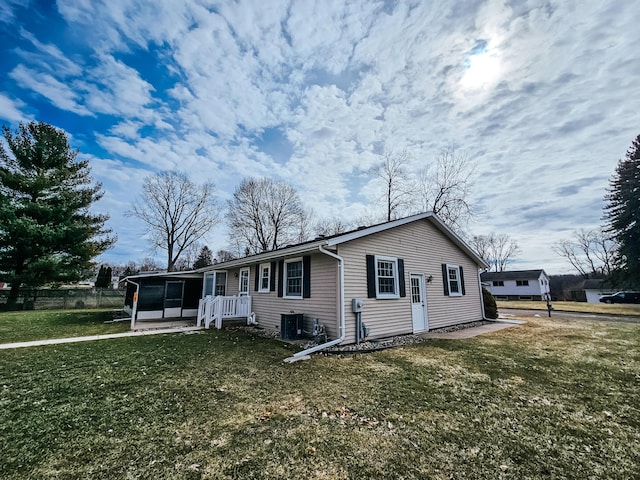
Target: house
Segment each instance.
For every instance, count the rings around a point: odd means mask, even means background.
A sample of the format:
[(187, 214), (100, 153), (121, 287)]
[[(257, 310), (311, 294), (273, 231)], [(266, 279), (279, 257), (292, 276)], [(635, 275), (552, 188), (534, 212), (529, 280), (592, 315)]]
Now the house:
[(544, 270), (523, 270), (521, 271), (485, 272), (481, 274), (481, 281), (497, 300), (546, 300), (550, 294), (549, 279)]
[[(137, 308), (132, 293), (126, 296), (133, 321), (153, 315), (185, 315), (193, 312), (194, 289), (198, 288), (197, 277), (201, 280), (198, 320), (208, 326), (212, 323), (219, 328), (225, 318), (241, 317), (270, 329), (279, 330), (284, 338), (290, 328), (308, 333), (321, 330), (332, 340), (321, 348), (333, 343), (354, 343), (365, 337), (373, 339), (417, 332), (480, 320), (484, 317), (479, 272), (489, 266), (433, 213), (424, 213), (328, 237), (319, 237), (314, 240), (268, 252), (222, 263), (192, 272), (184, 272), (144, 278), (140, 275), (129, 278), (138, 284)], [(179, 286), (174, 285), (184, 281), (182, 293), (192, 303), (179, 305)], [(168, 303), (170, 289), (175, 291), (176, 303)], [(145, 298), (150, 293), (154, 301)]]
[(599, 304), (600, 297), (604, 295), (610, 295), (616, 292), (623, 290), (622, 288), (617, 288), (610, 285), (606, 280), (600, 279), (585, 279), (583, 285), (583, 291), (572, 291), (571, 294), (578, 301), (584, 301), (591, 303)]

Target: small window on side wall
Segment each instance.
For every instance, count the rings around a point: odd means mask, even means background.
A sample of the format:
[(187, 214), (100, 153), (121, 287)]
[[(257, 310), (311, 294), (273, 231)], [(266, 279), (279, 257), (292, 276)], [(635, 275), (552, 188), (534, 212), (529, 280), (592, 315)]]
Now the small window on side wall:
[(465, 295), (465, 289), (463, 271), (462, 266), (454, 264), (442, 264), (444, 295), (453, 297)]

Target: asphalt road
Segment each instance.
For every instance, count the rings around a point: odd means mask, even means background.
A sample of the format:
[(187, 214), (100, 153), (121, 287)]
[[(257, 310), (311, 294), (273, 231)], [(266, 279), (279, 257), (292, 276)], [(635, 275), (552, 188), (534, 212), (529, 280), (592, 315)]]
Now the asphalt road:
[[(633, 323), (640, 323), (640, 316), (626, 316), (618, 315), (596, 314), (574, 312), (556, 311), (552, 311), (551, 316), (552, 318), (560, 316), (578, 319)], [(545, 310), (528, 310), (516, 309), (500, 308), (498, 312), (502, 315), (510, 315), (523, 318), (536, 316), (548, 318), (548, 312)]]

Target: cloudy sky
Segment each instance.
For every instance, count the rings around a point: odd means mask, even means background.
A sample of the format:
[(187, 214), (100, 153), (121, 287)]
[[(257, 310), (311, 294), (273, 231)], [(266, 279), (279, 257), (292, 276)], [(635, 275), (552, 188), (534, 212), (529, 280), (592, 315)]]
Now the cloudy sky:
[[(370, 214), (374, 187), (365, 171), (380, 160), (379, 151), (407, 151), (415, 171), (433, 162), (442, 148), (453, 145), (474, 159), (476, 180), (470, 201), (479, 213), (470, 233), (506, 232), (520, 244), (522, 251), (512, 268), (544, 268), (552, 274), (571, 271), (550, 249), (554, 241), (571, 236), (573, 230), (601, 225), (603, 196), (616, 164), (640, 132), (640, 8), (631, 0), (396, 1), (266, 0), (245, 1), (165, 0), (0, 0), (0, 122), (15, 128), (20, 121), (42, 120), (65, 130), (107, 192), (95, 209), (111, 215), (109, 225), (119, 236), (118, 244), (101, 259), (123, 263), (150, 255), (138, 222), (124, 214), (138, 194), (141, 180), (152, 172), (177, 169), (187, 172), (193, 180), (214, 180), (222, 202), (229, 198), (241, 177), (267, 176), (292, 183), (318, 215), (348, 220)], [(214, 251), (227, 245), (226, 229), (220, 224), (207, 241)]]

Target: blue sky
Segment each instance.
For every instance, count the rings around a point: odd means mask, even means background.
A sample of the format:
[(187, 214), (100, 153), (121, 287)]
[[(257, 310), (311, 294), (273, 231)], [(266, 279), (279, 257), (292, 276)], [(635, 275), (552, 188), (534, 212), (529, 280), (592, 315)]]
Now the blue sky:
[[(470, 227), (471, 233), (508, 233), (523, 249), (513, 268), (543, 268), (552, 273), (568, 272), (571, 268), (552, 252), (551, 244), (578, 229), (601, 225), (603, 197), (616, 164), (640, 132), (640, 55), (640, 11), (633, 1), (354, 1), (287, 1), (82, 0), (52, 1), (0, 0), (0, 40), (5, 52), (0, 57), (0, 122), (15, 128), (20, 121), (41, 120), (64, 129), (90, 164), (94, 178), (103, 183), (105, 195), (95, 209), (111, 215), (109, 225), (119, 237), (116, 246), (101, 258), (106, 261), (140, 260), (151, 253), (139, 223), (123, 214), (138, 195), (141, 180), (152, 172), (174, 169), (185, 171), (195, 180), (213, 179), (222, 202), (229, 198), (242, 176), (265, 175), (292, 183), (317, 215), (348, 220), (373, 212), (373, 179), (361, 173), (380, 160), (378, 150), (407, 150), (415, 170), (433, 162), (441, 149), (453, 144), (473, 158), (477, 174), (471, 202), (481, 213)], [(223, 223), (212, 230), (207, 242), (214, 251), (227, 246), (227, 234)]]

